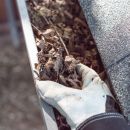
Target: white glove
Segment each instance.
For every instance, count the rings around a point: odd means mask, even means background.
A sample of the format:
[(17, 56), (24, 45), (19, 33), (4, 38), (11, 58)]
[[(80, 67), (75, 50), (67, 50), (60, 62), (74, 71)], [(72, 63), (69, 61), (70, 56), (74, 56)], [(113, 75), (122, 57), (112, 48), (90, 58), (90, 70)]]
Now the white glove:
[(82, 75), (83, 85), (82, 90), (75, 89), (67, 87), (64, 86), (55, 82), (49, 81), (36, 81), (37, 87), (41, 98), (54, 107), (65, 117), (67, 121), (71, 128), (72, 129), (74, 129), (88, 118), (98, 114), (105, 113), (106, 107), (106, 103), (107, 95), (111, 96), (112, 98), (112, 95), (107, 86), (100, 78), (96, 72), (90, 68), (82, 64), (78, 64), (77, 66), (77, 70), (80, 75)]

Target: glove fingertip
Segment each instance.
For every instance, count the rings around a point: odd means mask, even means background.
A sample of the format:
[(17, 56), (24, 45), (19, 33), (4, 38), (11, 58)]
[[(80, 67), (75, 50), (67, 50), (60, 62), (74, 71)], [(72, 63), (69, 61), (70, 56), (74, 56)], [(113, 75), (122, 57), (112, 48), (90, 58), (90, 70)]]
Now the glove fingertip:
[(81, 63), (79, 63), (79, 65), (78, 63), (76, 67), (78, 74), (82, 75), (84, 71), (85, 72), (87, 72), (91, 69), (89, 67)]
[(42, 81), (36, 80), (36, 87), (38, 91), (39, 92), (43, 94), (50, 88), (49, 84), (51, 84), (49, 83), (53, 81)]

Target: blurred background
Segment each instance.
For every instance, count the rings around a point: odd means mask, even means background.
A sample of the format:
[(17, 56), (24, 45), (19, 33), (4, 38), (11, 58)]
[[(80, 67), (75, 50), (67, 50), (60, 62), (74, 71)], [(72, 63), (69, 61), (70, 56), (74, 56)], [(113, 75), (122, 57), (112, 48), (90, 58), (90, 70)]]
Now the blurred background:
[(36, 94), (35, 88), (32, 77), (31, 71), (25, 46), (25, 44), (20, 21), (15, 0), (1, 0), (0, 3), (0, 130), (43, 130), (43, 125), (38, 98)]

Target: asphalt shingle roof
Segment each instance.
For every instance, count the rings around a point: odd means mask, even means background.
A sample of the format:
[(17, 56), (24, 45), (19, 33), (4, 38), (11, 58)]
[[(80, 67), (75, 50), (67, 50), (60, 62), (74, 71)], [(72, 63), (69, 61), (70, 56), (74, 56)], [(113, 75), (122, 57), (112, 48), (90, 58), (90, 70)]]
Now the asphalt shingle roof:
[(130, 0), (79, 0), (87, 20), (89, 26), (93, 36), (95, 40), (100, 54), (105, 67), (107, 70), (108, 75), (110, 79), (114, 90), (116, 94), (120, 104), (122, 106), (124, 115), (130, 120)]

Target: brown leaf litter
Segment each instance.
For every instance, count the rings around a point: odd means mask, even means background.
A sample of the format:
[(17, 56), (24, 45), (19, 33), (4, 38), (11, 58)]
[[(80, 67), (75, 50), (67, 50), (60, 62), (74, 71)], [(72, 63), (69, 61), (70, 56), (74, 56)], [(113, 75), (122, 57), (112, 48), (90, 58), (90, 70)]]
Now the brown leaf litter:
[[(39, 63), (35, 63), (36, 72), (40, 80), (51, 80), (62, 84), (68, 87), (72, 87), (78, 89), (82, 89), (82, 81), (81, 77), (77, 73), (76, 68), (76, 64), (82, 63), (90, 67), (96, 71), (101, 77), (103, 79), (105, 78), (105, 74), (103, 66), (101, 62), (99, 54), (96, 48), (96, 46), (92, 37), (84, 16), (81, 8), (77, 0), (28, 0), (27, 5), (35, 37), (37, 49), (38, 49), (38, 55), (37, 53)], [(70, 128), (64, 119), (56, 109), (55, 112), (56, 118), (59, 130), (69, 130)]]

